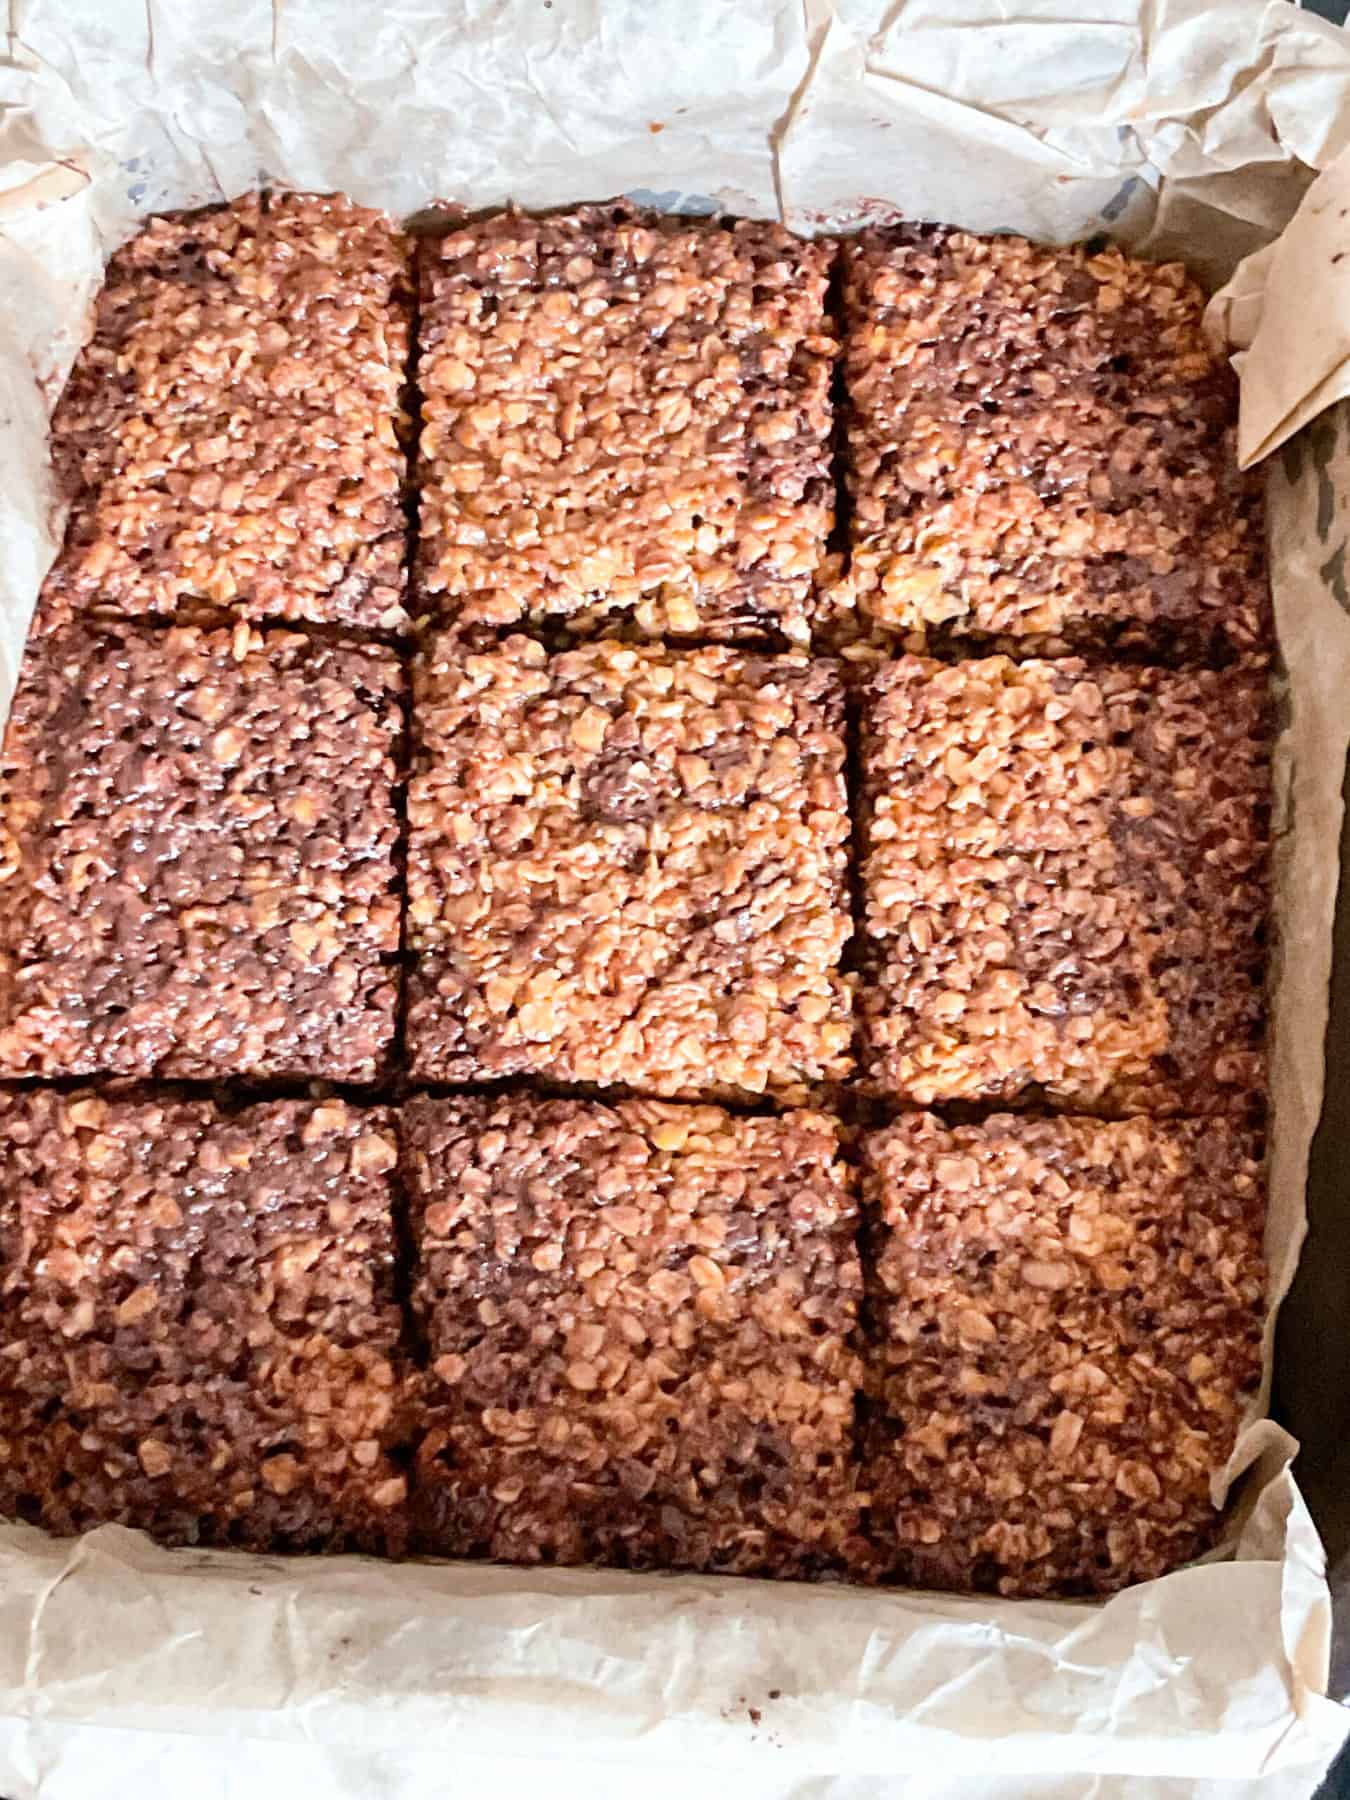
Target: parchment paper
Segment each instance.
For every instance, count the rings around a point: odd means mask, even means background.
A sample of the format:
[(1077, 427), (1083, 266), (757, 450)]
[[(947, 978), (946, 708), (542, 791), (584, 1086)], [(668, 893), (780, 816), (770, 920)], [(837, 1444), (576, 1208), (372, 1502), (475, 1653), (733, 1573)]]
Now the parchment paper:
[[(1350, 173), (1332, 170), (1278, 245), (1315, 174), (1350, 144), (1350, 41), (1278, 0), (1079, 0), (1078, 8), (1048, 0), (837, 0), (390, 0), (381, 8), (330, 0), (11, 0), (9, 56), (0, 63), (0, 673), (6, 705), (34, 596), (59, 532), (45, 462), (45, 419), (83, 334), (104, 256), (147, 212), (225, 197), (259, 182), (333, 189), (407, 213), (434, 197), (539, 205), (626, 192), (668, 209), (777, 214), (806, 231), (896, 212), (1063, 240), (1103, 231), (1157, 255), (1181, 254), (1214, 285), (1254, 251), (1211, 315), (1243, 350), (1243, 448), (1264, 453), (1350, 385), (1350, 260), (1337, 262)], [(701, 1579), (168, 1553), (117, 1527), (58, 1543), (22, 1527), (0, 1527), (0, 1790), (11, 1800), (158, 1792), (390, 1794), (672, 1794), (702, 1768), (746, 1797), (966, 1793), (1051, 1797), (1306, 1792), (1343, 1734), (1347, 1718), (1325, 1698), (1329, 1611), (1319, 1542), (1287, 1468), (1293, 1442), (1269, 1421), (1252, 1422), (1228, 1473), (1245, 1471), (1224, 1556), (1098, 1604), (1011, 1603)], [(1350, 449), (1316, 428), (1271, 466), (1270, 517), (1282, 673), (1270, 1255), (1272, 1306), (1287, 1288), (1301, 1239), (1307, 1147), (1318, 1115), (1342, 773), (1350, 727)]]

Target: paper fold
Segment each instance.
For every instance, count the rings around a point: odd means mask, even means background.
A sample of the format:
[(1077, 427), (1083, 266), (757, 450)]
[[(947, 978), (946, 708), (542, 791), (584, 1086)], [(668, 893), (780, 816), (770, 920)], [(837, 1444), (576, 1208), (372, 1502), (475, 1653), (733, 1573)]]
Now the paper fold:
[(1350, 397), (1350, 148), (1317, 178), (1292, 223), (1276, 242), (1247, 258), (1211, 303), (1207, 321), (1216, 337), (1235, 346), (1234, 364), (1243, 379), (1238, 451), (1245, 467), (1269, 455), (1339, 400)]

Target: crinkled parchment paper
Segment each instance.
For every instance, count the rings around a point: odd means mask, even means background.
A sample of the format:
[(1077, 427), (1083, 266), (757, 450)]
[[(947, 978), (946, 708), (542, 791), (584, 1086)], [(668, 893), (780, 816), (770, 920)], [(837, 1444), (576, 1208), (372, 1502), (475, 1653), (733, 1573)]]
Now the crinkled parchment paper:
[[(9, 51), (0, 66), (0, 673), (7, 698), (37, 585), (55, 547), (44, 423), (85, 327), (104, 256), (147, 212), (224, 198), (259, 182), (330, 189), (407, 213), (435, 197), (540, 205), (627, 192), (662, 208), (780, 215), (804, 231), (898, 212), (1061, 240), (1104, 231), (1156, 255), (1183, 255), (1213, 286), (1234, 276), (1211, 317), (1242, 349), (1244, 453), (1269, 452), (1275, 587), (1282, 652), (1270, 1297), (1286, 1291), (1304, 1227), (1302, 1185), (1319, 1103), (1342, 774), (1350, 728), (1350, 437), (1325, 420), (1289, 444), (1289, 435), (1350, 386), (1350, 172), (1329, 167), (1350, 142), (1350, 39), (1277, 0), (1004, 0), (386, 0), (382, 7), (343, 0), (11, 0)], [(1288, 1471), (1288, 1435), (1260, 1420), (1245, 1433), (1230, 1474), (1242, 1472), (1227, 1555), (1099, 1604), (1012, 1603), (701, 1579), (167, 1553), (116, 1527), (60, 1543), (21, 1527), (0, 1527), (0, 1791), (10, 1800), (172, 1793), (398, 1795), (675, 1795), (694, 1775), (745, 1797), (1005, 1794), (1025, 1799), (1305, 1793), (1345, 1731), (1345, 1715), (1324, 1697), (1330, 1616), (1319, 1543)]]

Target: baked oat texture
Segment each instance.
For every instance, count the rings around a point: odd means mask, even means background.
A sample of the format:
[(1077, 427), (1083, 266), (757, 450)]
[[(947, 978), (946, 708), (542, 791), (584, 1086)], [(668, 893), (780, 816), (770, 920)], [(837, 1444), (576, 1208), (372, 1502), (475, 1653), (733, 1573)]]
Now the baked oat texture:
[(0, 1511), (69, 1534), (105, 1521), (137, 1526), (164, 1541), (273, 1549), (398, 1551), (406, 1537), (406, 1475), (395, 1456), (407, 1427), (396, 1359), (399, 1317), (393, 1294), (391, 1177), (398, 1153), (391, 1113), (334, 1102), (271, 1102), (230, 1114), (168, 1093), (117, 1096), (13, 1089), (0, 1095), (6, 1179), (0, 1199)]
[(415, 1529), (427, 1549), (521, 1562), (590, 1562), (785, 1576), (838, 1572), (860, 1554), (851, 1434), (859, 1365), (850, 1344), (860, 1291), (851, 1172), (840, 1159), (835, 1121), (808, 1111), (761, 1119), (646, 1101), (611, 1106), (504, 1096), (412, 1101), (403, 1114), (404, 1167), (417, 1252), (414, 1305), (423, 1322), (433, 1381), (433, 1424), (419, 1451)]
[(850, 988), (838, 965), (850, 928), (845, 883), (847, 816), (842, 684), (835, 665), (798, 656), (766, 657), (715, 647), (687, 653), (607, 641), (552, 656), (522, 637), (472, 656), (448, 635), (433, 642), (414, 672), (417, 743), (409, 800), (409, 942), (414, 953), (407, 1032), (412, 1069), (418, 1079), (461, 1081), (525, 1074), (689, 1098), (767, 1092), (789, 1100), (850, 1072)]
[(919, 1585), (1027, 1596), (1100, 1592), (1160, 1575), (1206, 1549), (1218, 1527), (1209, 1484), (1229, 1457), (1245, 1408), (1255, 1399), (1261, 1364), (1263, 1182), (1255, 1138), (1229, 1121), (1098, 1121), (1003, 1116), (951, 1130), (930, 1115), (912, 1114), (866, 1140), (863, 1195), (872, 1230), (868, 1382), (873, 1409), (862, 1473), (871, 1498), (871, 1534), (894, 1578)]
[(421, 529), (417, 605), (438, 623), (457, 626), (563, 625), (588, 632), (620, 622), (648, 636), (696, 635), (717, 641), (807, 641), (825, 600), (815, 581), (832, 521), (830, 370), (837, 350), (824, 306), (834, 245), (797, 240), (776, 223), (648, 217), (620, 202), (537, 218), (507, 212), (420, 243)]
[[(1233, 464), (1234, 381), (1200, 330), (1201, 297), (1178, 268), (921, 226), (803, 244), (775, 225), (649, 218), (624, 204), (456, 223), (418, 249), (421, 428), (413, 598), (405, 593), (411, 244), (387, 219), (335, 197), (259, 196), (155, 222), (115, 257), (52, 432), (71, 529), (44, 593), (0, 768), (0, 1075), (385, 1080), (397, 1069), (403, 670), (389, 651), (336, 644), (419, 625), (407, 871), (407, 1060), (415, 1083), (526, 1080), (608, 1090), (608, 1103), (509, 1092), (369, 1106), (132, 1088), (0, 1090), (0, 1511), (67, 1533), (115, 1519), (173, 1543), (428, 1553), (791, 1577), (845, 1576), (1012, 1594), (1090, 1594), (1163, 1573), (1212, 1541), (1211, 1490), (1260, 1375), (1262, 1173), (1246, 1118), (1261, 1108), (1269, 769), (1264, 667), (1270, 624), (1256, 489)], [(993, 1118), (963, 1127), (912, 1112), (864, 1140), (864, 1229), (837, 1120), (806, 1110), (752, 1118), (619, 1093), (802, 1102), (850, 1078), (856, 983), (866, 1104), (1035, 1101), (1153, 1118)], [(862, 968), (841, 971), (850, 926), (843, 667), (781, 649), (845, 649), (861, 693)], [(825, 294), (838, 257), (844, 282), (849, 568), (830, 547), (833, 332)], [(409, 1241), (410, 1315), (397, 1305), (394, 1212)], [(1222, 674), (1125, 666), (1142, 659), (1228, 663)], [(1096, 660), (1009, 663), (992, 646)], [(946, 667), (895, 648), (983, 656)]]
[(5, 802), (0, 871), (0, 1071), (13, 1075), (319, 1076), (368, 1081), (383, 1071), (394, 1029), (400, 903), (395, 881), (395, 755), (402, 729), (402, 669), (387, 650), (336, 646), (289, 633), (259, 634), (241, 623), (232, 631), (71, 625), (33, 641), (24, 664), (0, 763)]
[(900, 226), (847, 238), (841, 251), (846, 324), (847, 482), (852, 503), (850, 592), (863, 630), (901, 636), (915, 650), (928, 638), (1042, 640), (1070, 650), (1129, 643), (1156, 653), (1264, 648), (1270, 629), (1259, 476), (1239, 474), (1235, 457), (1236, 382), (1224, 355), (1203, 335), (1204, 296), (1179, 265), (1141, 262), (1113, 248), (1042, 247), (1014, 237), (979, 237), (943, 226)]
[(874, 1091), (919, 1103), (1010, 1099), (1030, 1091), (1087, 1109), (1200, 1113), (1256, 1107), (1264, 1088), (1262, 988), (1267, 925), (1271, 722), (1265, 669), (1257, 661), (1218, 672), (990, 658), (948, 666), (911, 655), (879, 667), (863, 700), (865, 971), (860, 992), (867, 1078)]
[(42, 615), (60, 620), (68, 611), (184, 618), (205, 608), (225, 609), (248, 620), (299, 620), (385, 631), (404, 626), (406, 427), (399, 394), (407, 376), (411, 306), (410, 247), (388, 218), (337, 197), (253, 194), (211, 211), (157, 218), (112, 258), (96, 306), (93, 336), (79, 357), (53, 419), (53, 452), (59, 481), (73, 508), (66, 546), (48, 582)]

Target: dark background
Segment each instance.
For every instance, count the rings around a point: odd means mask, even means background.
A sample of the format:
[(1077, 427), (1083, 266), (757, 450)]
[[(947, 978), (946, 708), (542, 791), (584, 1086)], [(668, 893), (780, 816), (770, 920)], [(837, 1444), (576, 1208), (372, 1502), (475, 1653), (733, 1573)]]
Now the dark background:
[(1309, 1183), (1309, 1234), (1291, 1293), (1281, 1314), (1275, 1369), (1274, 1411), (1299, 1438), (1302, 1449), (1295, 1472), (1325, 1540), (1339, 1602), (1332, 1688), (1337, 1698), (1350, 1698), (1350, 1363), (1328, 1354), (1328, 1347), (1342, 1342), (1350, 1313), (1350, 769), (1343, 788), (1348, 810), (1341, 841), (1341, 896), (1337, 914), (1327, 1040), (1326, 1090), (1321, 1120), (1312, 1149)]
[[(1309, 1187), (1309, 1234), (1295, 1282), (1281, 1316), (1276, 1363), (1274, 1410), (1302, 1442), (1296, 1474), (1326, 1542), (1336, 1606), (1333, 1646), (1332, 1693), (1339, 1699), (1350, 1698), (1350, 1366), (1328, 1358), (1326, 1345), (1338, 1341), (1341, 1328), (1334, 1324), (1329, 1340), (1324, 1322), (1350, 1320), (1350, 818), (1346, 821), (1341, 840), (1341, 895), (1337, 918), (1327, 1040), (1326, 1091), (1321, 1121), (1312, 1152)], [(1319, 1800), (1350, 1800), (1350, 1745), (1341, 1754), (1319, 1793)], [(1305, 0), (1305, 10), (1344, 25), (1350, 0)], [(1350, 768), (1342, 791), (1350, 814)]]
[[(1296, 1474), (1326, 1543), (1334, 1600), (1331, 1693), (1339, 1700), (1350, 1698), (1350, 1363), (1328, 1355), (1328, 1346), (1343, 1342), (1344, 1321), (1350, 1321), (1350, 767), (1342, 788), (1348, 811), (1341, 838), (1341, 886), (1336, 925), (1327, 1042), (1326, 1091), (1320, 1124), (1312, 1149), (1309, 1184), (1309, 1232), (1293, 1287), (1280, 1316), (1273, 1409), (1301, 1441)], [(1350, 1747), (1346, 1745), (1319, 1792), (1318, 1800), (1350, 1800)]]
[[(1301, 1441), (1298, 1479), (1322, 1530), (1339, 1604), (1333, 1663), (1333, 1691), (1338, 1698), (1350, 1698), (1350, 1368), (1327, 1359), (1325, 1321), (1350, 1320), (1350, 898), (1350, 818), (1341, 841), (1342, 882), (1335, 937), (1334, 967), (1327, 1038), (1326, 1097), (1311, 1160), (1309, 1190), (1309, 1236), (1292, 1290), (1281, 1317), (1273, 1409)], [(1304, 9), (1338, 23), (1345, 23), (1350, 0), (1305, 0)], [(1350, 1767), (1345, 1768), (1341, 1790), (1350, 1797)], [(1343, 791), (1350, 812), (1350, 772)]]

